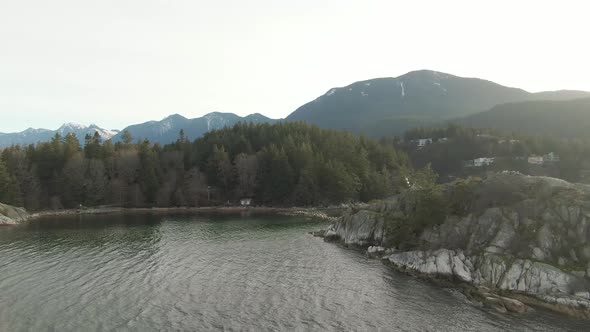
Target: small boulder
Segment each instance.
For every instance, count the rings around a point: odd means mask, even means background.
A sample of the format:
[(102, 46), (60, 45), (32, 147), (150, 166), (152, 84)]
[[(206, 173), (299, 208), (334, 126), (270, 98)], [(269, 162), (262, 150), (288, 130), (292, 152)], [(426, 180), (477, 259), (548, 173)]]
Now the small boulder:
[(575, 292), (574, 295), (575, 297), (584, 298), (582, 299), (590, 300), (590, 292), (586, 291)]
[(322, 237), (322, 238), (326, 236), (326, 230), (322, 230), (318, 231), (314, 231), (309, 233), (311, 234), (315, 237)]
[(495, 297), (486, 297), (484, 301), (484, 305), (497, 311), (501, 313), (507, 313), (507, 310), (504, 304), (499, 298)]
[(386, 249), (384, 254), (388, 256), (393, 254), (397, 252), (398, 251), (394, 248), (388, 248)]
[(367, 253), (369, 257), (375, 257), (383, 255), (385, 252), (385, 248), (384, 248), (380, 246), (369, 246), (367, 250)]
[(499, 297), (502, 302), (505, 308), (510, 312), (518, 313), (520, 314), (524, 313), (528, 311), (528, 306), (523, 303), (520, 301), (514, 299), (503, 297)]
[(334, 241), (338, 241), (340, 238), (337, 233), (333, 230), (330, 229), (325, 232), (324, 240), (328, 242)]

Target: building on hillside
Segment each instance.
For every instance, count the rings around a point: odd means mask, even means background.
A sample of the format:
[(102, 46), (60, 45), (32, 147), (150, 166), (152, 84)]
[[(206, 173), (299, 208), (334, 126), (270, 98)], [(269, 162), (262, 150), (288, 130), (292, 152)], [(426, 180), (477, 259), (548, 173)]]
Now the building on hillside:
[(499, 140), (498, 139), (498, 137), (493, 135), (485, 134), (477, 134), (477, 137), (483, 139)]
[(448, 141), (448, 138), (446, 137), (442, 137), (444, 138), (440, 138), (436, 141), (443, 143)]
[(542, 165), (544, 164), (544, 160), (543, 156), (532, 155), (528, 157), (528, 163), (534, 165)]
[(416, 140), (418, 148), (419, 149), (423, 148), (428, 144), (432, 144), (433, 142), (432, 138), (422, 138), (424, 139), (420, 139)]
[(543, 160), (545, 163), (550, 162), (559, 162), (560, 160), (560, 159), (559, 155), (558, 155), (553, 152), (551, 152), (542, 156)]
[(488, 166), (492, 165), (495, 161), (495, 157), (484, 157), (482, 158), (477, 158), (473, 160), (465, 161), (464, 164), (465, 167), (481, 167)]
[(243, 206), (250, 206), (252, 203), (252, 198), (242, 198), (240, 201), (240, 205)]

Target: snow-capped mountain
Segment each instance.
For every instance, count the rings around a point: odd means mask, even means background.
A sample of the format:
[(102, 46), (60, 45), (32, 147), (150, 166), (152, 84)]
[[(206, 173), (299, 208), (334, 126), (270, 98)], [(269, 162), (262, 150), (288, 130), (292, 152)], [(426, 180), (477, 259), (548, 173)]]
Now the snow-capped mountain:
[(87, 134), (93, 136), (97, 131), (103, 140), (109, 140), (118, 133), (118, 130), (109, 130), (101, 128), (94, 124), (87, 126), (75, 123), (66, 123), (56, 130), (38, 129), (30, 128), (18, 133), (0, 133), (0, 148), (15, 145), (26, 145), (49, 141), (57, 134), (59, 134), (63, 137), (71, 133), (75, 134), (81, 144), (84, 144), (84, 139)]
[(171, 115), (159, 121), (151, 121), (139, 124), (128, 126), (112, 139), (116, 142), (122, 140), (122, 132), (127, 131), (130, 133), (134, 141), (146, 139), (154, 143), (166, 144), (174, 142), (178, 139), (180, 130), (184, 131), (185, 135), (190, 141), (200, 137), (204, 134), (209, 131), (223, 128), (228, 126), (232, 126), (240, 122), (259, 123), (275, 123), (277, 120), (269, 118), (257, 113), (242, 117), (232, 113), (211, 112), (199, 118), (188, 119), (178, 114)]

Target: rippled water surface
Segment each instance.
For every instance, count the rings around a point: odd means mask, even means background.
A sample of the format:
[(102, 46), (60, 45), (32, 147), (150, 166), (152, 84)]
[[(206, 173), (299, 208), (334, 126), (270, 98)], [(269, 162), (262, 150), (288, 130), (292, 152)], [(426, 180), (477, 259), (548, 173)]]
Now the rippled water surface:
[(68, 331), (243, 330), (260, 331), (279, 330), (324, 331), (455, 331), (538, 330), (542, 331), (587, 330), (590, 326), (587, 322), (540, 311), (522, 316), (502, 315), (474, 306), (455, 291), (440, 288), (393, 271), (375, 260), (369, 260), (360, 252), (325, 242), (306, 233), (321, 227), (317, 222), (297, 218), (240, 216), (132, 215), (48, 218), (22, 226), (0, 228), (0, 331)]

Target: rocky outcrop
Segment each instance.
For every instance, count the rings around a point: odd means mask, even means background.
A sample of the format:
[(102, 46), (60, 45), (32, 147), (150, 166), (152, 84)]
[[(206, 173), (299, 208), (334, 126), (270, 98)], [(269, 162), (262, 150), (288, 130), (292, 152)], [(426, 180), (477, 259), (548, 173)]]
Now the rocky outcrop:
[(393, 254), (387, 258), (390, 262), (399, 267), (421, 273), (426, 274), (445, 277), (459, 281), (500, 290), (515, 291), (528, 294), (543, 295), (551, 294), (572, 295), (580, 298), (581, 303), (586, 303), (590, 309), (590, 297), (587, 291), (588, 282), (583, 278), (573, 275), (551, 265), (524, 259), (510, 259), (502, 255), (488, 253), (478, 256), (467, 256), (460, 250), (439, 249), (435, 251), (414, 251)]
[(372, 204), (362, 206), (362, 208), (354, 207), (348, 211), (332, 225), (328, 229), (333, 238), (341, 239), (346, 245), (355, 245), (364, 246), (373, 245), (378, 246), (382, 244), (385, 238), (385, 218), (382, 212), (395, 210), (398, 205), (398, 199), (396, 197)]
[(0, 225), (15, 225), (28, 219), (29, 215), (24, 209), (11, 206), (0, 203)]
[[(512, 173), (493, 174), (482, 180), (464, 181), (446, 185), (444, 191), (448, 201), (461, 197), (460, 201), (451, 202), (452, 207), (459, 205), (466, 208), (453, 210), (444, 218), (444, 222), (421, 229), (411, 251), (395, 253), (386, 257), (387, 261), (400, 268), (423, 274), (446, 278), (463, 283), (490, 288), (492, 292), (505, 291), (533, 296), (541, 301), (590, 311), (590, 229), (590, 187), (547, 177), (535, 177)], [(388, 223), (411, 220), (412, 209), (401, 194), (394, 198), (355, 210), (351, 210), (329, 228), (333, 235), (347, 244), (390, 247), (392, 234)], [(510, 305), (496, 299), (505, 309)], [(463, 189), (462, 197), (455, 194)]]

